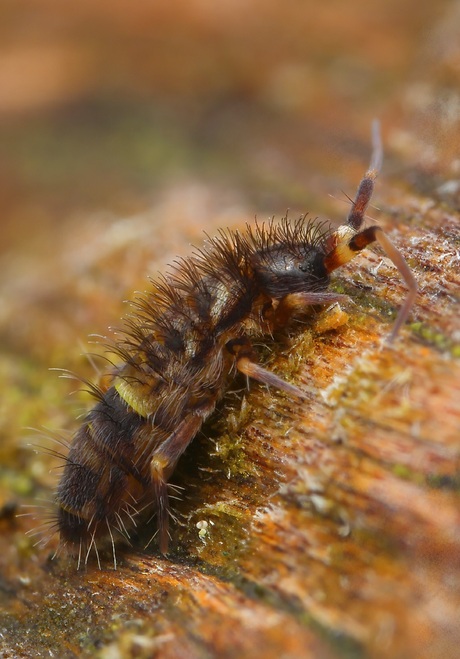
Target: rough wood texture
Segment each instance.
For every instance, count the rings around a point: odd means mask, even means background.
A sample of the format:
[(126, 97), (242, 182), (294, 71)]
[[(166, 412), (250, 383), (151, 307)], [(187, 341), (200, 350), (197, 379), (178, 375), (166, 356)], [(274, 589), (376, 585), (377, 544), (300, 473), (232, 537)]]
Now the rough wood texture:
[[(203, 227), (211, 234), (220, 226), (238, 226), (253, 217), (243, 189), (223, 196), (221, 186), (186, 180), (166, 185), (150, 211), (117, 221), (90, 215), (64, 227), (58, 249), (38, 249), (35, 255), (19, 251), (3, 257), (0, 366), (3, 378), (0, 456), (0, 647), (4, 657), (197, 657), (455, 657), (460, 643), (460, 438), (459, 201), (455, 142), (458, 119), (429, 113), (430, 100), (458, 93), (450, 82), (458, 64), (453, 8), (432, 30), (436, 62), (424, 68), (428, 77), (421, 95), (419, 70), (403, 80), (410, 104), (398, 90), (382, 111), (388, 156), (374, 201), (381, 211), (371, 210), (410, 263), (421, 289), (410, 321), (391, 348), (383, 343), (405, 290), (397, 271), (377, 249), (368, 251), (338, 272), (334, 288), (351, 296), (348, 306), (314, 316), (286, 342), (259, 348), (270, 367), (307, 390), (309, 402), (300, 406), (279, 393), (239, 382), (182, 460), (173, 482), (184, 489), (175, 505), (178, 521), (173, 527), (172, 551), (167, 559), (141, 544), (119, 555), (120, 565), (114, 572), (109, 556), (100, 571), (93, 561), (80, 573), (64, 555), (50, 561), (58, 541), (54, 538), (42, 549), (25, 533), (39, 524), (30, 517), (14, 517), (20, 505), (51, 498), (59, 461), (46, 453), (32, 454), (28, 442), (54, 447), (51, 441), (23, 429), (31, 426), (71, 433), (76, 414), (89, 404), (83, 395), (69, 404), (67, 393), (76, 387), (46, 372), (48, 367), (66, 367), (90, 378), (95, 369), (80, 356), (85, 335), (116, 325), (123, 310), (120, 302), (175, 255), (189, 253), (188, 242), (199, 245)], [(369, 114), (356, 107), (338, 116), (333, 110), (334, 94), (329, 91), (327, 109), (306, 107), (292, 124), (292, 114), (263, 127), (275, 150), (283, 143), (295, 166), (274, 167), (283, 180), (275, 195), (299, 198), (300, 180), (312, 196), (311, 212), (327, 207), (326, 194), (345, 188), (352, 195), (367, 162)], [(379, 36), (383, 43), (367, 45), (373, 57), (390, 49), (399, 63), (414, 42), (407, 18), (399, 50), (393, 33)], [(329, 134), (347, 136), (337, 149), (336, 159), (347, 172), (339, 185), (323, 155)], [(249, 142), (246, 153), (256, 164), (248, 188), (265, 185), (274, 172), (257, 170), (265, 155)], [(301, 143), (312, 143), (306, 162), (300, 157), (296, 136), (306, 113), (312, 123)], [(329, 24), (321, 11), (317, 18), (332, 36), (344, 32), (344, 21)], [(361, 30), (345, 22), (350, 34), (366, 35), (372, 18), (363, 15)], [(348, 207), (339, 201), (327, 209), (341, 220)], [(346, 122), (359, 115), (360, 137)], [(320, 53), (325, 46), (319, 36), (311, 35)], [(240, 208), (225, 206), (228, 199), (240, 199)], [(417, 116), (412, 106), (417, 89), (420, 94)], [(435, 139), (449, 130), (453, 139)], [(427, 7), (419, 20), (431, 18)], [(423, 123), (423, 139), (416, 130)]]

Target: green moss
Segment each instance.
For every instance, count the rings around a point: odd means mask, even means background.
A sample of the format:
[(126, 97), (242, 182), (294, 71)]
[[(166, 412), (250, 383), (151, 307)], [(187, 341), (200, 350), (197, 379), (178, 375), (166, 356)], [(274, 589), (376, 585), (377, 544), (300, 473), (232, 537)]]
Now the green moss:
[(407, 480), (411, 479), (410, 478), (412, 473), (410, 469), (405, 465), (399, 464), (395, 464), (392, 468), (393, 474), (399, 478)]
[(253, 409), (244, 396), (240, 401), (231, 404), (226, 400), (222, 413), (212, 426), (211, 431), (215, 444), (215, 449), (212, 454), (218, 457), (228, 478), (245, 477), (258, 474), (255, 466), (248, 458), (245, 448), (244, 430), (253, 417)]
[(427, 485), (432, 488), (453, 491), (460, 491), (460, 473), (449, 474), (437, 473), (432, 473), (428, 474), (415, 471), (406, 465), (398, 464), (392, 465), (392, 473), (399, 478), (416, 484), (422, 486)]
[[(376, 557), (386, 562), (390, 556), (399, 556), (400, 550), (399, 538), (395, 535), (388, 533), (382, 533), (381, 528), (377, 525), (367, 525), (365, 526), (355, 526), (352, 530), (353, 544), (359, 546), (363, 553), (363, 557), (367, 557), (367, 560), (375, 564)], [(345, 558), (349, 559), (349, 555)]]
[(344, 633), (329, 628), (322, 624), (306, 611), (303, 604), (295, 597), (284, 596), (273, 589), (266, 587), (240, 575), (233, 580), (234, 585), (248, 597), (276, 611), (283, 611), (294, 617), (301, 625), (312, 630), (328, 644), (332, 647), (338, 657), (345, 659), (359, 659), (365, 656), (362, 645), (357, 641)]
[(426, 480), (427, 484), (432, 488), (460, 492), (460, 472), (455, 474), (429, 474)]
[(425, 343), (438, 350), (450, 353), (453, 358), (460, 358), (460, 343), (456, 342), (450, 337), (431, 327), (421, 322), (414, 322), (409, 327), (415, 335)]
[(7, 481), (10, 487), (10, 491), (19, 497), (30, 496), (34, 489), (34, 485), (32, 480), (27, 474), (21, 473), (11, 472)]
[(217, 575), (226, 580), (232, 580), (235, 576), (241, 555), (247, 548), (247, 530), (248, 516), (245, 508), (227, 500), (220, 500), (203, 506), (193, 511), (189, 516), (186, 523), (182, 525), (184, 530), (181, 540), (181, 545), (188, 544), (189, 553), (186, 560), (190, 561), (190, 555), (194, 555), (199, 558), (201, 569), (204, 573)]

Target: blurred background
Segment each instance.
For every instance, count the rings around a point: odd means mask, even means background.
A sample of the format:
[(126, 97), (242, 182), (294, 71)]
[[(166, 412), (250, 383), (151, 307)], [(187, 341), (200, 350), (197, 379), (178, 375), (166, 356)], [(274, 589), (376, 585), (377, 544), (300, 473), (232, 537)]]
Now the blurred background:
[[(221, 188), (222, 204), (242, 203), (262, 215), (284, 212), (288, 206), (320, 213), (328, 207), (327, 193), (339, 193), (342, 184), (351, 195), (370, 149), (369, 126), (373, 117), (382, 119), (386, 152), (408, 150), (418, 167), (445, 166), (445, 144), (456, 152), (459, 140), (452, 140), (459, 113), (459, 3), (450, 1), (387, 0), (340, 2), (250, 0), (244, 1), (171, 0), (167, 2), (80, 1), (76, 3), (44, 0), (39, 3), (3, 0), (0, 10), (0, 152), (1, 251), (53, 253), (58, 248), (67, 224), (97, 211), (124, 217), (151, 208), (165, 188), (179, 181)], [(312, 195), (318, 194), (319, 208), (310, 206)], [(355, 170), (347, 166), (356, 156), (360, 159)]]
[[(15, 628), (19, 646), (30, 631), (30, 617), (43, 621), (43, 637), (57, 643), (61, 633), (50, 633), (59, 617), (70, 636), (75, 626), (59, 613), (49, 623), (47, 594), (64, 581), (44, 577), (48, 549), (38, 551), (24, 533), (37, 522), (13, 517), (24, 500), (49, 499), (59, 474), (50, 468), (62, 462), (42, 451), (35, 455), (28, 444), (45, 444), (43, 427), (63, 435), (75, 427), (76, 409), (86, 409), (89, 401), (65, 396), (79, 385), (61, 381), (48, 367), (66, 368), (94, 380), (94, 366), (85, 356), (88, 334), (104, 334), (127, 310), (122, 301), (148, 286), (147, 278), (203, 240), (203, 230), (213, 234), (221, 227), (241, 228), (248, 221), (305, 213), (340, 222), (369, 161), (371, 121), (380, 118), (385, 156), (370, 216), (376, 217), (381, 196), (385, 228), (402, 232), (401, 245), (418, 250), (410, 263), (420, 280), (425, 277), (425, 295), (415, 317), (427, 324), (430, 353), (417, 353), (416, 362), (425, 365), (445, 344), (441, 329), (458, 338), (458, 314), (452, 309), (458, 260), (457, 212), (460, 208), (460, 2), (452, 0), (283, 0), (76, 0), (1, 0), (0, 9), (0, 605), (5, 598), (6, 617), (0, 619), (0, 640), (5, 619)], [(400, 597), (402, 616), (393, 612), (397, 638), (420, 651), (426, 619), (445, 622), (448, 638), (457, 638), (458, 597), (430, 613), (439, 594), (424, 596), (429, 615), (418, 624), (419, 593), (426, 590), (426, 573), (416, 569), (410, 551), (389, 587), (386, 581), (378, 592), (394, 611), (392, 598), (402, 583), (399, 574), (413, 576), (417, 587)], [(382, 656), (392, 623), (360, 624), (381, 609), (368, 607), (369, 589), (342, 602), (339, 586), (323, 602), (327, 624), (341, 623), (358, 603), (348, 634), (363, 639), (370, 628), (375, 657)], [(452, 381), (437, 362), (437, 376), (424, 373), (416, 378), (423, 390), (415, 404), (437, 423), (430, 411), (444, 392), (447, 410), (455, 409), (447, 396)], [(433, 550), (433, 593), (442, 581), (451, 584), (451, 562), (459, 545), (452, 545), (451, 554)], [(322, 547), (311, 562), (301, 546), (293, 572), (305, 563), (304, 585), (322, 562)], [(312, 616), (312, 592), (309, 588), (298, 631), (286, 634), (282, 618), (279, 634), (294, 642)], [(438, 469), (430, 434), (426, 471)], [(390, 509), (382, 524), (408, 518)], [(116, 590), (105, 609), (112, 629), (112, 603), (120, 598)], [(437, 517), (418, 495), (407, 499)], [(455, 514), (438, 518), (453, 533)], [(404, 473), (397, 459), (388, 469), (389, 476)], [(190, 618), (188, 609), (179, 621), (179, 639)], [(421, 564), (430, 553), (420, 535)], [(358, 580), (371, 573), (357, 561)], [(89, 588), (85, 600), (88, 611), (94, 595)], [(422, 656), (401, 651), (386, 656)], [(81, 656), (63, 653), (63, 645), (54, 656)], [(389, 300), (397, 307), (402, 293)], [(336, 356), (343, 356), (339, 335)], [(421, 347), (412, 337), (411, 351)], [(437, 639), (445, 640), (442, 625)]]

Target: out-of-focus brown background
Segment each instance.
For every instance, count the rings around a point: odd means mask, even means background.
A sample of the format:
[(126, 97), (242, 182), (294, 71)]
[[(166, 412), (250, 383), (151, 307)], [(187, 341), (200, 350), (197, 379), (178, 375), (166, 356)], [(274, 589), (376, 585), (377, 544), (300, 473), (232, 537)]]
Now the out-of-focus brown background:
[[(160, 2), (5, 0), (0, 7), (0, 555), (0, 646), (5, 656), (326, 657), (454, 657), (460, 640), (459, 389), (460, 322), (458, 318), (460, 171), (460, 13), (458, 2), (405, 0), (303, 2), (174, 0)], [(386, 159), (369, 215), (381, 221), (408, 259), (422, 289), (409, 325), (392, 351), (379, 347), (405, 291), (398, 277), (377, 251), (343, 269), (341, 286), (357, 303), (347, 309), (350, 325), (325, 334), (306, 333), (295, 350), (299, 364), (288, 351), (272, 356), (279, 369), (299, 373), (313, 392), (311, 406), (299, 417), (285, 398), (256, 389), (221, 408), (209, 439), (197, 439), (179, 471), (178, 484), (185, 488), (169, 561), (139, 547), (125, 555), (116, 573), (109, 564), (77, 573), (64, 556), (50, 563), (57, 539), (42, 547), (24, 533), (40, 523), (16, 514), (24, 502), (44, 507), (36, 516), (46, 518), (60, 462), (43, 451), (36, 455), (28, 444), (54, 447), (47, 433), (68, 436), (88, 402), (81, 394), (67, 398), (78, 385), (60, 380), (48, 368), (66, 368), (94, 378), (94, 366), (84, 357), (89, 333), (104, 334), (127, 311), (121, 302), (147, 286), (147, 278), (221, 227), (242, 227), (247, 220), (305, 212), (340, 221), (369, 160), (371, 120), (381, 120)]]

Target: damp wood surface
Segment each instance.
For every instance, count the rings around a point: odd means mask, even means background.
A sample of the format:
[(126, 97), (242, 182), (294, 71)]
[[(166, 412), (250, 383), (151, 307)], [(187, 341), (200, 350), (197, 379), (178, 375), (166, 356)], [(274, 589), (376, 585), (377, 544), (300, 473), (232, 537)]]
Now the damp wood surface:
[[(448, 110), (459, 106), (458, 8), (452, 3), (409, 3), (405, 14), (398, 3), (352, 1), (346, 13), (320, 8), (297, 21), (295, 3), (253, 3), (245, 15), (226, 19), (177, 0), (156, 15), (154, 9), (132, 10), (129, 21), (119, 4), (83, 2), (49, 23), (64, 25), (57, 40), (47, 22), (39, 23), (47, 44), (28, 40), (25, 30), (14, 49), (5, 36), (19, 20), (2, 23), (8, 58), (0, 47), (0, 74), (9, 62), (33, 63), (31, 81), (42, 79), (49, 84), (2, 96), (0, 111), (37, 112), (20, 139), (18, 117), (0, 129), (6, 155), (0, 192), (3, 196), (0, 301), (0, 657), (191, 658), (454, 658), (460, 643), (460, 220), (458, 115)], [(172, 479), (176, 494), (170, 553), (161, 557), (152, 538), (154, 519), (132, 548), (118, 551), (116, 571), (110, 553), (76, 571), (76, 560), (56, 553), (59, 539), (51, 534), (45, 547), (33, 533), (48, 518), (61, 462), (49, 452), (63, 450), (53, 440), (69, 440), (92, 401), (77, 383), (47, 369), (64, 368), (96, 382), (106, 367), (103, 348), (91, 334), (104, 335), (129, 311), (124, 303), (176, 258), (222, 228), (242, 229), (247, 222), (285, 213), (286, 206), (339, 223), (349, 212), (345, 193), (352, 196), (368, 162), (370, 122), (377, 115), (382, 119), (385, 159), (369, 215), (382, 226), (410, 264), (420, 290), (409, 321), (391, 346), (384, 343), (406, 291), (398, 272), (378, 248), (368, 249), (334, 275), (332, 290), (350, 297), (340, 308), (319, 309), (285, 336), (256, 347), (264, 364), (307, 393), (303, 403), (240, 378), (185, 453)], [(186, 45), (186, 58), (159, 36), (178, 24)], [(149, 83), (165, 104), (152, 115), (143, 113)], [(149, 21), (156, 26), (155, 57), (144, 57)], [(91, 48), (80, 61), (81, 40), (92, 25)], [(126, 117), (123, 112), (138, 92), (142, 109)], [(59, 3), (48, 0), (45, 15), (56, 17)], [(98, 157), (106, 147), (112, 162), (104, 170)], [(50, 143), (51, 127), (56, 124), (63, 139)], [(22, 16), (16, 5), (9, 3), (4, 16)], [(216, 60), (209, 57), (218, 43), (224, 46)], [(76, 103), (61, 114), (55, 103)], [(67, 135), (74, 122), (81, 132)], [(277, 39), (284, 29), (290, 40)]]
[[(177, 517), (168, 558), (140, 545), (120, 553), (116, 572), (106, 555), (99, 570), (94, 560), (77, 573), (75, 561), (62, 556), (50, 561), (58, 539), (54, 539), (42, 550), (23, 534), (38, 523), (27, 517), (15, 519), (7, 505), (49, 497), (55, 475), (47, 472), (54, 463), (44, 454), (33, 457), (23, 448), (19, 458), (29, 461), (22, 477), (10, 475), (9, 491), (3, 479), (0, 559), (2, 608), (0, 642), (6, 656), (45, 656), (49, 650), (60, 656), (160, 656), (164, 657), (245, 656), (288, 657), (397, 656), (454, 656), (459, 637), (460, 577), (460, 511), (459, 479), (460, 369), (458, 361), (458, 218), (453, 211), (406, 193), (385, 184), (379, 200), (383, 208), (387, 197), (391, 214), (382, 210), (381, 220), (413, 268), (421, 290), (409, 324), (391, 347), (383, 343), (405, 289), (396, 270), (378, 250), (369, 250), (337, 275), (333, 287), (350, 295), (350, 304), (319, 312), (284, 341), (260, 347), (269, 367), (307, 391), (308, 400), (302, 404), (253, 383), (247, 391), (243, 381), (229, 394), (187, 452), (172, 481), (182, 489), (174, 506)], [(74, 283), (56, 281), (37, 305), (29, 301), (30, 331), (56, 332), (60, 324), (61, 297), (98, 319), (101, 289), (81, 290), (82, 281), (96, 268), (103, 268), (108, 278), (122, 279), (120, 247), (116, 240), (99, 264), (89, 261)], [(74, 428), (75, 406), (88, 407), (88, 400), (68, 404), (65, 383), (56, 379), (47, 395), (48, 411), (30, 403), (37, 416), (51, 414), (53, 424)], [(72, 366), (77, 370), (81, 346), (70, 345)], [(46, 301), (57, 308), (52, 331)], [(109, 300), (106, 314), (115, 313), (119, 300)], [(31, 400), (44, 390), (30, 382)], [(15, 378), (25, 377), (20, 363)], [(400, 225), (390, 215), (405, 218)], [(13, 312), (18, 302), (9, 300)]]

